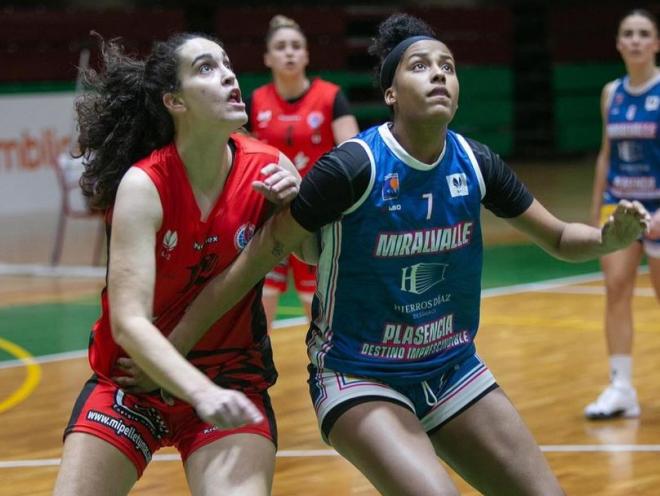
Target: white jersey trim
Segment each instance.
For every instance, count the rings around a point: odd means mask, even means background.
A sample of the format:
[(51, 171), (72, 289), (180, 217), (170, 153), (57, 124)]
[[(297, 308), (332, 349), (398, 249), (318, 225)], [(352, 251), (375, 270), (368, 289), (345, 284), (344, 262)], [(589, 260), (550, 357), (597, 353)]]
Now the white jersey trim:
[(621, 79), (618, 79), (613, 82), (609, 92), (606, 97), (606, 108), (609, 114), (609, 112), (614, 96), (617, 90), (621, 84)]
[(393, 136), (389, 128), (389, 123), (385, 123), (378, 127), (379, 134), (384, 141), (386, 145), (396, 157), (407, 165), (416, 170), (427, 171), (434, 169), (441, 162), (445, 155), (446, 151), (446, 139), (445, 141), (442, 152), (436, 161), (431, 164), (427, 164), (418, 160), (410, 155), (405, 150)]
[(365, 191), (359, 199), (353, 205), (343, 212), (344, 214), (348, 214), (353, 212), (363, 204), (369, 196), (373, 188), (375, 181), (376, 171), (375, 160), (371, 150), (369, 146), (363, 141), (359, 139), (349, 139), (343, 143), (352, 142), (357, 143), (364, 149), (368, 156), (370, 161), (371, 173), (369, 183)]
[(633, 87), (630, 86), (629, 77), (625, 77), (623, 81), (623, 87), (627, 93), (633, 96), (639, 96), (647, 92), (655, 85), (660, 82), (660, 71), (655, 76), (641, 86)]
[(463, 136), (457, 133), (454, 133), (457, 139), (467, 154), (476, 176), (478, 181), (481, 197), (482, 201), (485, 196), (486, 192), (486, 188), (482, 173), (473, 151)]

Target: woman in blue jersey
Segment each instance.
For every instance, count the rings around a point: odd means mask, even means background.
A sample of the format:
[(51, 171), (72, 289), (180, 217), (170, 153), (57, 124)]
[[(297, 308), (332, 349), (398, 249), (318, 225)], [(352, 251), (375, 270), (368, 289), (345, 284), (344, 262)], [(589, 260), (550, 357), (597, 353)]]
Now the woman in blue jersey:
[(585, 417), (592, 419), (639, 416), (640, 410), (635, 389), (632, 384), (632, 344), (633, 340), (632, 299), (638, 266), (645, 251), (647, 256), (651, 279), (657, 296), (660, 297), (660, 239), (660, 185), (660, 71), (654, 62), (660, 46), (657, 21), (648, 11), (634, 10), (622, 19), (619, 26), (616, 46), (626, 66), (626, 76), (606, 84), (602, 91), (601, 102), (603, 121), (602, 145), (597, 159), (593, 195), (592, 221), (594, 225), (599, 225), (608, 218), (620, 199), (640, 200), (649, 212), (655, 212), (652, 232), (641, 241), (602, 258), (601, 263), (605, 277), (606, 293), (605, 331), (609, 356), (610, 383), (594, 402), (585, 407)]
[(555, 495), (563, 492), (527, 427), (482, 360), (475, 353), (474, 338), (478, 328), (482, 258), (480, 211), (481, 204), (512, 223), (554, 256), (572, 261), (593, 258), (628, 245), (645, 231), (649, 215), (638, 203), (622, 202), (603, 229), (558, 220), (536, 201), (505, 163), (485, 145), (465, 138), (447, 129), (457, 109), (459, 86), (453, 54), (420, 19), (400, 14), (384, 21), (370, 52), (379, 57), (379, 80), (386, 104), (393, 110), (393, 121), (363, 132), (322, 157), (304, 179), (298, 199), (268, 222), (229, 268), (202, 291), (171, 336), (174, 345), (184, 353), (201, 337), (206, 323), (217, 317), (292, 249), (300, 247), (303, 256), (314, 254), (315, 231), (320, 239), (317, 294), (313, 304), (313, 320), (307, 338), (310, 360), (310, 391), (324, 439), (366, 476), (382, 494), (415, 495), (459, 494), (437, 457), (442, 459), (481, 493)]

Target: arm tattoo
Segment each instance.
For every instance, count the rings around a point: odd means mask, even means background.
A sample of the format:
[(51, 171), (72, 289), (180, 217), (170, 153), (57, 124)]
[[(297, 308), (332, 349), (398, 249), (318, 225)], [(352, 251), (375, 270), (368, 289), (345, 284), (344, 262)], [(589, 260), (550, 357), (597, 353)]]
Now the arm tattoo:
[(283, 257), (284, 253), (284, 246), (280, 241), (276, 240), (275, 241), (275, 242), (271, 252), (272, 255), (279, 258)]

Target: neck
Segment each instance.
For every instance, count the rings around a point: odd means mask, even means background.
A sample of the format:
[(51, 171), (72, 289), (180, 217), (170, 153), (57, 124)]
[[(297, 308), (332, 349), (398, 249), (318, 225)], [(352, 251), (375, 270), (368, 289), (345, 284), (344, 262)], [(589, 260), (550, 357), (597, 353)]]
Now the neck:
[(406, 122), (401, 119), (395, 118), (391, 131), (393, 135), (406, 152), (419, 161), (426, 164), (432, 164), (439, 158), (443, 150), (447, 131), (447, 125), (434, 123), (432, 124)]
[(286, 100), (291, 100), (302, 96), (309, 87), (310, 82), (303, 72), (302, 74), (290, 76), (285, 76), (277, 74), (273, 74), (273, 80), (276, 90), (280, 97)]
[(659, 71), (653, 62), (648, 64), (636, 65), (626, 65), (627, 72), (629, 77), (629, 82), (632, 87), (641, 86), (652, 79)]
[(213, 194), (221, 187), (230, 167), (228, 150), (229, 130), (211, 129), (205, 132), (188, 133), (178, 130), (175, 140), (176, 147), (185, 167), (190, 183), (194, 190)]

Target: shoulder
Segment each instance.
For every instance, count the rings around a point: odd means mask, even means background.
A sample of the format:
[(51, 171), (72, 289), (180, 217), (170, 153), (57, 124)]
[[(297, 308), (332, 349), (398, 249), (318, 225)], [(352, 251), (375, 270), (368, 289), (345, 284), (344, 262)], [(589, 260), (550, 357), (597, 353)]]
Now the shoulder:
[(258, 154), (267, 155), (271, 157), (275, 157), (276, 161), (279, 159), (280, 151), (274, 147), (245, 134), (238, 132), (231, 133), (231, 138), (234, 142), (239, 153), (246, 155), (253, 155)]
[(337, 85), (328, 81), (318, 78), (317, 78), (312, 81), (312, 85), (311, 89), (316, 92), (325, 95), (329, 98), (334, 99), (340, 91), (340, 87)]

